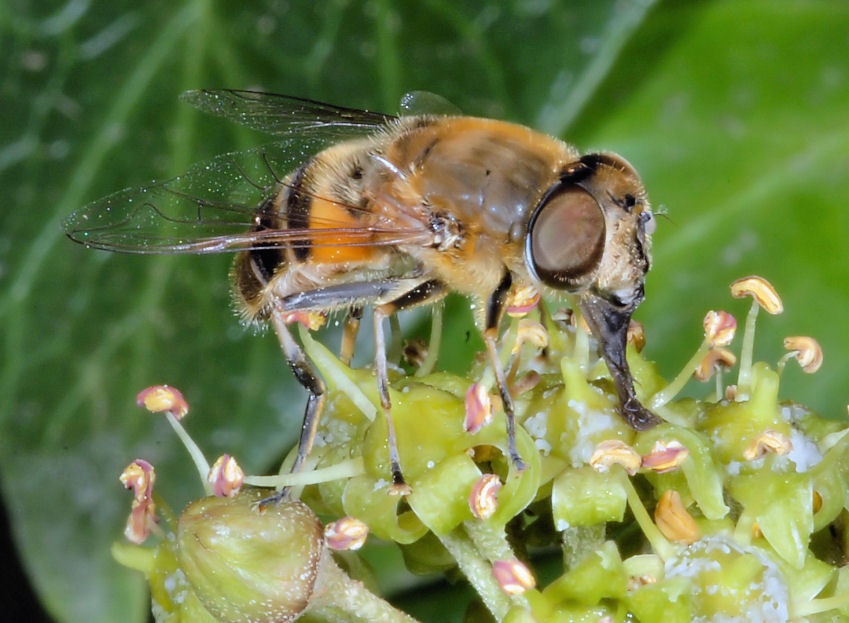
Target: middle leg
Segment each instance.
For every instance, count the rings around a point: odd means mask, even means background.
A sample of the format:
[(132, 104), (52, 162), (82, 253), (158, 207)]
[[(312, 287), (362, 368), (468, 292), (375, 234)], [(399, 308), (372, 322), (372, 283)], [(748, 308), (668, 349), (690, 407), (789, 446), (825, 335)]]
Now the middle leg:
[(448, 289), (441, 281), (431, 280), (420, 284), (387, 303), (376, 306), (374, 314), (375, 356), (376, 373), (381, 404), (387, 423), (387, 439), (393, 484), (389, 492), (401, 496), (410, 493), (410, 488), (403, 476), (397, 444), (397, 438), (393, 419), (391, 414), (385, 338), (383, 328), (383, 321), (395, 312), (435, 301), (446, 295)]
[(498, 329), (506, 303), (507, 297), (512, 284), (512, 276), (506, 270), (500, 283), (487, 302), (485, 325), (483, 337), (496, 382), (502, 401), (506, 419), (508, 439), (508, 452), (510, 460), (517, 471), (527, 470), (527, 464), (522, 458), (518, 451), (516, 439), (516, 419), (514, 405), (505, 376), (504, 370), (499, 357), (497, 345)]

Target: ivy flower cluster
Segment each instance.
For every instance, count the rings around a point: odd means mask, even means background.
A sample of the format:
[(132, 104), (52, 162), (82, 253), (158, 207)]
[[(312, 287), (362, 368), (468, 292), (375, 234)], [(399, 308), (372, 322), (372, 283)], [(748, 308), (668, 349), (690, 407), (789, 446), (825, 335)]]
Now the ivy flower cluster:
[[(528, 467), (519, 473), (507, 458), (506, 420), (484, 358), (465, 377), (429, 369), (434, 355), (419, 340), (404, 349), (412, 369), (391, 379), (390, 391), (400, 456), (412, 492), (405, 496), (389, 495), (387, 433), (370, 369), (352, 369), (300, 327), (302, 345), (326, 380), (328, 397), (313, 452), (300, 473), (271, 476), (245, 475), (232, 456), (224, 454), (211, 466), (181, 425), (189, 407), (178, 391), (163, 385), (142, 391), (137, 401), (150, 411), (163, 413), (187, 447), (199, 471), (205, 494), (176, 517), (154, 491), (154, 467), (140, 458), (130, 464), (120, 478), (134, 496), (125, 534), (130, 543), (115, 544), (118, 560), (147, 574), (156, 621), (291, 621), (307, 613), (312, 620), (338, 620), (339, 612), (356, 621), (414, 621), (366, 589), (352, 566), (342, 571), (337, 552), (362, 548), (370, 534), (397, 543), (414, 573), (461, 573), (476, 592), (479, 605), (470, 607), (465, 620), (516, 623), (581, 621), (663, 623), (748, 621), (781, 622), (849, 621), (849, 427), (778, 397), (781, 377), (793, 359), (804, 373), (814, 374), (824, 362), (820, 346), (811, 336), (786, 337), (786, 354), (774, 364), (754, 360), (755, 332), (760, 309), (775, 315), (784, 309), (779, 295), (765, 279), (752, 276), (731, 283), (731, 296), (752, 298), (742, 325), (727, 311), (708, 311), (703, 320), (704, 338), (679, 374), (667, 382), (644, 356), (645, 334), (638, 322), (629, 331), (628, 359), (639, 399), (664, 421), (650, 430), (635, 432), (617, 416), (617, 392), (589, 331), (577, 310), (550, 311), (535, 292), (514, 292), (500, 351), (518, 416), (517, 446)], [(557, 555), (560, 574), (540, 584), (537, 565)], [(679, 397), (690, 379), (707, 384), (707, 395), (700, 399)], [(284, 486), (290, 495), (270, 505), (265, 498)], [(741, 347), (731, 349), (741, 327)]]

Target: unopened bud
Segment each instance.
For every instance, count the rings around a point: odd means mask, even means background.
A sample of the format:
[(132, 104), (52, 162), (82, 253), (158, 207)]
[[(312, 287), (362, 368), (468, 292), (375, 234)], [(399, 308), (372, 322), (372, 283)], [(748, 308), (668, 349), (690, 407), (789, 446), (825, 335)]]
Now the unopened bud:
[(257, 504), (261, 499), (261, 492), (249, 489), (232, 498), (207, 497), (190, 503), (179, 518), (177, 536), (179, 564), (195, 595), (216, 620), (229, 623), (249, 621), (293, 621), (311, 604), (324, 545), (323, 527), (311, 510), (300, 501), (285, 499), (259, 510)]

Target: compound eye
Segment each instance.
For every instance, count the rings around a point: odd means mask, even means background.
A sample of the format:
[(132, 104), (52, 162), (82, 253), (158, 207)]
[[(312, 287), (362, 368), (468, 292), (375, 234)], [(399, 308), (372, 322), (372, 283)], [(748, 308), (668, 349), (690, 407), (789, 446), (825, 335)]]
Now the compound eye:
[(598, 203), (589, 193), (579, 187), (570, 186), (560, 190), (556, 190), (543, 200), (531, 220), (526, 251), (526, 258), (536, 275), (544, 284), (557, 289), (576, 289), (586, 285), (600, 262), (604, 251), (605, 233), (604, 215)]

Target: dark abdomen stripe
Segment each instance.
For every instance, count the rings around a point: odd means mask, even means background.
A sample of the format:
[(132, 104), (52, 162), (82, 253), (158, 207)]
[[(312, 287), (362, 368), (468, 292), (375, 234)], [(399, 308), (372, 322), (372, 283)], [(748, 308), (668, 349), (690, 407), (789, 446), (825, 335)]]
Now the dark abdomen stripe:
[[(261, 276), (264, 281), (263, 286), (269, 282), (278, 266), (286, 260), (282, 247), (268, 247), (270, 248), (253, 249), (249, 251), (250, 259), (257, 274)], [(275, 196), (271, 196), (264, 202), (257, 215), (259, 221), (254, 231), (261, 231), (269, 229), (279, 229), (280, 223), (274, 209), (274, 202)]]
[[(295, 171), (289, 184), (289, 191), (286, 201), (286, 213), (287, 227), (291, 229), (308, 229), (311, 209), (311, 195), (300, 191), (305, 181), (307, 169), (312, 163), (312, 158)], [(310, 255), (309, 241), (305, 239), (299, 243), (293, 250), (296, 259), (300, 261), (306, 261)]]

